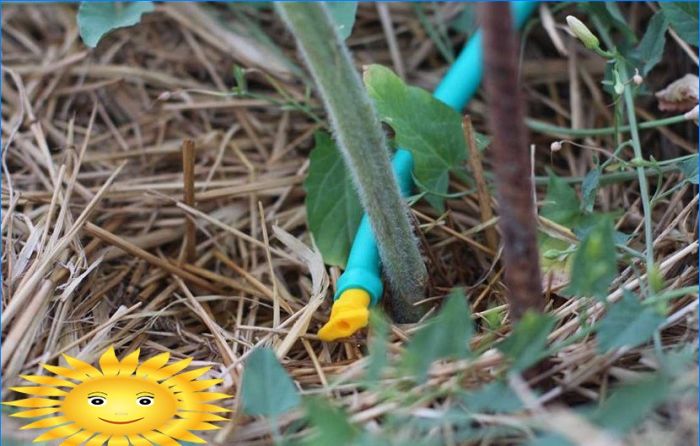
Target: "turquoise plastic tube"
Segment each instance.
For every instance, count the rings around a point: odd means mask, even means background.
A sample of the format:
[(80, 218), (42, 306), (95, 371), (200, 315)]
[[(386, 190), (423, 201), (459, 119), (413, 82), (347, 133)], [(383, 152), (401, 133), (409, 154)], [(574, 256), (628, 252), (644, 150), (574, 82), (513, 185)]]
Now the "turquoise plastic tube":
[[(381, 264), (376, 240), (366, 213), (362, 219), (355, 236), (344, 273), (339, 278), (334, 299), (338, 299), (343, 292), (352, 288), (365, 289), (370, 295), (372, 304), (376, 304), (383, 294), (383, 286), (381, 278)], [(481, 31), (477, 31), (471, 38), (434, 92), (434, 96), (459, 112), (474, 95), (479, 87), (483, 75)], [(411, 194), (413, 187), (412, 173), (413, 167), (413, 159), (410, 152), (400, 148), (395, 153), (392, 165), (402, 196), (406, 197)], [(516, 28), (521, 28), (537, 7), (539, 2), (523, 1), (511, 2)]]

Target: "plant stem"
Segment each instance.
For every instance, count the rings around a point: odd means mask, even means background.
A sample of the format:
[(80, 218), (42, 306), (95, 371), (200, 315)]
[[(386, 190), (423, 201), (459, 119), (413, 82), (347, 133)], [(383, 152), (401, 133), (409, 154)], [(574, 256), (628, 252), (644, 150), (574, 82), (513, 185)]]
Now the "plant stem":
[[(484, 172), (481, 160), (481, 155), (478, 150), (474, 134), (474, 130), (472, 124), (470, 116), (464, 116), (462, 126), (464, 133), (469, 155), (468, 160), (477, 188), (477, 194), (481, 216), (481, 222), (485, 223), (493, 218), (493, 212), (491, 206), (491, 196), (486, 182), (484, 176)], [(498, 250), (498, 234), (492, 226), (485, 229), (485, 235), (488, 247), (495, 252)]]
[[(622, 126), (617, 129), (614, 127), (609, 127), (586, 129), (574, 129), (552, 125), (545, 122), (533, 119), (526, 119), (527, 127), (536, 132), (560, 136), (586, 137), (590, 136), (609, 135), (614, 134), (618, 131), (625, 132), (630, 131), (630, 126)], [(687, 119), (683, 114), (662, 119), (643, 122), (638, 125), (638, 129), (646, 129), (655, 128), (687, 121)]]
[(361, 201), (375, 233), (384, 270), (394, 293), (391, 306), (396, 318), (404, 321), (417, 320), (421, 310), (413, 304), (423, 298), (428, 274), (417, 246), (417, 241), (408, 217), (408, 210), (400, 195), (398, 185), (390, 164), (388, 146), (375, 110), (353, 65), (349, 52), (337, 33), (335, 25), (325, 5), (319, 2), (293, 3), (282, 2), (277, 4), (278, 10), (290, 29), (313, 77), (329, 117), (336, 141), (358, 190)]
[[(678, 162), (679, 163), (696, 155), (692, 154), (668, 160), (657, 162), (658, 168), (654, 170), (645, 170), (645, 176), (650, 177), (658, 176), (662, 174), (679, 170)], [(601, 175), (600, 180), (600, 185), (605, 185), (632, 180), (638, 176), (637, 171), (625, 171), (606, 174)], [(563, 177), (560, 179), (568, 184), (574, 184), (584, 182), (585, 176), (573, 176), (571, 177)], [(549, 176), (535, 176), (535, 185), (547, 185), (549, 181)]]
[[(651, 206), (648, 189), (648, 185), (644, 167), (640, 166), (636, 167), (640, 191), (640, 196), (642, 203), (644, 217), (646, 268), (649, 275), (654, 268), (654, 261), (652, 225)], [(626, 68), (622, 62), (618, 66), (621, 79), (625, 85), (624, 92), (624, 98), (626, 107), (627, 117), (635, 158), (639, 160), (643, 159), (637, 124), (631, 85)]]
[(691, 286), (677, 289), (673, 289), (662, 292), (652, 297), (646, 299), (641, 302), (645, 305), (652, 305), (656, 303), (690, 295), (692, 296), (698, 294), (698, 286)]
[(478, 6), (483, 25), (484, 75), (488, 104), (489, 126), (494, 139), (490, 151), (499, 199), (499, 224), (503, 238), (504, 281), (508, 287), (511, 320), (516, 321), (530, 308), (541, 312), (545, 304), (542, 298), (537, 239), (537, 226), (532, 194), (531, 170), (527, 134), (524, 118), (524, 103), (518, 79), (518, 42), (513, 28), (509, 3), (488, 3)]
[[(597, 16), (593, 15), (592, 20), (606, 46), (613, 49), (609, 51), (597, 51), (601, 56), (615, 62), (614, 70), (618, 73), (620, 82), (624, 85), (622, 96), (627, 116), (628, 125), (623, 127), (616, 124), (615, 132), (618, 136), (618, 145), (620, 141), (620, 132), (630, 132), (632, 147), (635, 155), (636, 171), (640, 189), (640, 199), (642, 203), (645, 235), (645, 254), (647, 275), (651, 278), (651, 272), (655, 269), (653, 246), (652, 205), (649, 195), (647, 179), (639, 135), (639, 129), (645, 124), (665, 125), (688, 120), (683, 116), (675, 116), (664, 120), (652, 121), (647, 123), (637, 124), (632, 87), (625, 60), (614, 48), (612, 38)], [(648, 288), (653, 294), (653, 288), (650, 283)], [(657, 167), (657, 171), (662, 170)]]

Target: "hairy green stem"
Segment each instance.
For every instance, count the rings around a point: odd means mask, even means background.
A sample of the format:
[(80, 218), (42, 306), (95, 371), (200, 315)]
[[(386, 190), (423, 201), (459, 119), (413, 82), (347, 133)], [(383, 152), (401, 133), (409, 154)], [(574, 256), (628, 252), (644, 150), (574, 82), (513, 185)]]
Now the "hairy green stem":
[(385, 273), (394, 292), (394, 297), (391, 303), (396, 316), (401, 317), (401, 312), (416, 314), (415, 303), (423, 298), (428, 275), (408, 217), (408, 210), (400, 195), (398, 186), (391, 167), (387, 142), (375, 109), (366, 92), (345, 45), (338, 35), (333, 21), (325, 5), (319, 2), (293, 3), (282, 2), (277, 4), (278, 10), (290, 29), (313, 77), (329, 117), (336, 141), (354, 181), (364, 208), (371, 222), (377, 241)]

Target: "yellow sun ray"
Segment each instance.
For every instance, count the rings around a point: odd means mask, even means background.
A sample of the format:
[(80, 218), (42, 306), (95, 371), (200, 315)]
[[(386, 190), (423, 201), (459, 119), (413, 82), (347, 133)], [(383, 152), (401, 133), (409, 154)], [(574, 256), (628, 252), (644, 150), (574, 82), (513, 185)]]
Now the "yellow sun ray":
[(140, 352), (140, 349), (136, 349), (136, 350), (125, 357), (121, 360), (120, 365), (120, 370), (119, 375), (131, 375), (136, 369), (138, 365), (138, 361)]
[(101, 446), (106, 442), (108, 441), (110, 435), (99, 433), (89, 439), (84, 445), (85, 446)]
[(162, 428), (161, 431), (175, 438), (187, 441), (192, 441), (178, 435), (184, 432), (182, 435), (186, 435), (188, 431), (195, 430), (214, 430), (219, 428), (219, 426), (214, 425), (205, 421), (205, 415), (209, 415), (202, 413), (189, 413), (190, 416), (185, 418), (175, 419)]
[(205, 368), (196, 369), (189, 372), (182, 373), (171, 377), (161, 383), (167, 387), (178, 386), (190, 389), (188, 385), (196, 380), (210, 369), (210, 367), (203, 367)]
[(210, 401), (221, 399), (230, 398), (230, 396), (222, 393), (196, 392), (183, 392), (177, 394), (178, 402), (178, 409), (181, 411), (204, 412), (212, 412), (214, 413), (229, 412), (230, 410), (211, 404), (206, 404)]
[(208, 365), (207, 367), (203, 367), (195, 369), (175, 375), (170, 378), (162, 384), (167, 385), (168, 381), (174, 380), (187, 382), (190, 381), (195, 380), (203, 375), (212, 368)]
[(150, 378), (159, 381), (169, 378), (187, 367), (191, 362), (193, 358), (186, 358), (184, 359), (163, 367), (153, 372), (154, 373), (148, 377)]
[(151, 442), (144, 438), (140, 436), (134, 435), (128, 435), (127, 437), (131, 445), (132, 446), (151, 446), (152, 444)]
[(224, 381), (221, 379), (211, 379), (207, 380), (203, 380), (191, 381), (181, 383), (179, 382), (168, 386), (175, 392), (180, 392), (184, 391), (191, 392), (197, 392), (202, 390), (207, 389), (219, 384)]
[(197, 412), (181, 411), (176, 414), (181, 418), (194, 419), (201, 421), (228, 421), (228, 419), (224, 417), (215, 414), (202, 412)]
[(201, 421), (189, 428), (190, 430), (201, 431), (212, 430), (216, 430), (220, 428), (219, 426), (206, 422)]
[(83, 361), (65, 354), (62, 354), (63, 358), (72, 369), (76, 371), (92, 378), (102, 376), (102, 373), (97, 369), (91, 365)]
[(220, 427), (213, 424), (207, 422), (206, 416), (211, 414), (200, 413), (193, 413), (188, 417), (183, 417), (179, 419), (174, 420), (184, 425), (188, 424), (192, 427), (189, 427), (190, 430), (214, 430)]
[[(231, 412), (231, 410), (216, 405), (200, 403), (189, 398), (180, 400), (178, 406), (179, 410), (186, 411), (199, 412), (222, 413)], [(184, 394), (182, 397), (185, 398)]]
[(129, 446), (129, 444), (128, 440), (126, 436), (111, 436), (108, 442), (108, 446)]
[(71, 423), (73, 424), (64, 425), (56, 427), (41, 435), (34, 439), (33, 442), (37, 442), (57, 440), (71, 436), (83, 429), (75, 423)]
[(189, 395), (194, 399), (199, 402), (205, 403), (206, 402), (214, 401), (222, 399), (230, 398), (231, 396), (227, 394), (215, 392), (196, 392)]
[(98, 361), (102, 372), (106, 376), (115, 376), (119, 374), (120, 364), (115, 352), (113, 346), (109, 346), (111, 347), (100, 357)]
[(171, 437), (175, 439), (189, 442), (194, 443), (207, 443), (202, 439), (188, 430), (190, 428), (189, 423), (181, 421), (183, 420), (174, 420), (166, 425), (159, 429), (160, 432)]
[(60, 410), (60, 407), (51, 407), (49, 408), (44, 408), (28, 410), (14, 413), (10, 415), (11, 417), (26, 418), (34, 418), (56, 413)]
[(78, 446), (82, 444), (89, 438), (94, 434), (85, 430), (77, 433), (69, 437), (58, 446)]
[(143, 362), (136, 370), (135, 375), (141, 377), (147, 377), (151, 374), (159, 369), (165, 365), (169, 359), (170, 355), (168, 351), (157, 355)]
[(54, 407), (60, 405), (60, 401), (52, 399), (42, 398), (28, 398), (10, 402), (3, 402), (3, 404), (10, 406), (28, 408), (35, 408)]
[(68, 393), (64, 391), (57, 388), (40, 386), (20, 386), (18, 387), (10, 387), (11, 390), (21, 393), (30, 395), (43, 396), (64, 396)]
[(60, 366), (44, 365), (43, 364), (43, 368), (56, 375), (82, 382), (91, 379), (92, 377), (80, 371)]
[(51, 386), (58, 387), (75, 387), (75, 383), (57, 378), (49, 376), (31, 375), (19, 375), (22, 379), (38, 384)]
[(19, 430), (32, 429), (40, 429), (52, 427), (67, 423), (70, 421), (63, 416), (55, 416), (41, 419), (32, 423), (22, 426)]
[(159, 446), (180, 446), (180, 443), (172, 438), (157, 431), (152, 431), (150, 432), (142, 433), (143, 436), (152, 443)]

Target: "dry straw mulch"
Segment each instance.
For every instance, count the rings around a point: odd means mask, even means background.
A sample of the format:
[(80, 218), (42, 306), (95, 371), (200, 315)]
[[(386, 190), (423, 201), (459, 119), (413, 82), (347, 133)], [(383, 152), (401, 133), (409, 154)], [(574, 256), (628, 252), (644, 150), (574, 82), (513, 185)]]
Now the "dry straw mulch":
[[(3, 399), (22, 374), (39, 373), (41, 363), (58, 363), (63, 352), (92, 362), (112, 343), (121, 354), (140, 347), (144, 357), (167, 350), (176, 358), (193, 356), (196, 364), (213, 365), (212, 375), (225, 379), (220, 390), (238, 395), (244, 359), (256, 345), (273, 345), (295, 382), (307, 393), (332, 395), (350, 411), (353, 420), (378, 430), (383, 416), (396, 408), (353, 383), (364, 365), (365, 334), (342, 343), (321, 343), (314, 334), (328, 316), (331, 290), (340, 270), (324, 267), (307, 231), (303, 187), (314, 132), (323, 127), (323, 111), (315, 97), (308, 97), (300, 62), (280, 21), (269, 11), (257, 11), (261, 31), (272, 40), (270, 47), (224, 5), (214, 7), (238, 26), (231, 29), (205, 15), (193, 4), (162, 4), (138, 26), (112, 33), (93, 52), (78, 39), (74, 5), (5, 5), (2, 16), (3, 76), (2, 81)], [(577, 49), (562, 32), (537, 26), (528, 35), (522, 72), (530, 116), (564, 126), (597, 127), (611, 125), (611, 106), (599, 83), (604, 67), (599, 59)], [(467, 285), (477, 321), (485, 310), (506, 305), (498, 258), (485, 244), (482, 224), (475, 192), (449, 202), (444, 216), (421, 204), (415, 210), (432, 276), (431, 298), (437, 304), (452, 285)], [(550, 403), (581, 403), (602, 399), (609, 384), (655, 368), (647, 347), (598, 356), (593, 338), (583, 338), (550, 360), (550, 368), (529, 381), (541, 394), (532, 396), (526, 383), (512, 383), (531, 404), (532, 416), (572, 424), (572, 414), (551, 409)], [(350, 44), (358, 64), (381, 63), (391, 67), (415, 85), (433, 89), (447, 65), (410, 4), (362, 5)], [(695, 187), (683, 186), (655, 206), (655, 245), (663, 276), (676, 288), (697, 283), (697, 196)], [(591, 151), (569, 146), (554, 155), (548, 151), (554, 137), (534, 135), (537, 176), (550, 167), (562, 176), (583, 176), (592, 166)], [(637, 183), (629, 181), (605, 187), (598, 196), (602, 211), (622, 210), (619, 228), (639, 239), (642, 220)], [(695, 128), (689, 123), (643, 133), (644, 152), (664, 160), (697, 151)], [(470, 371), (466, 386), (489, 380), (502, 358), (492, 349), (474, 361), (443, 363), (433, 368), (428, 386), (440, 388), (461, 372)], [(697, 295), (673, 300), (662, 339), (665, 345), (696, 342)], [(212, 438), (223, 443), (270, 444), (269, 422), (238, 415)], [(676, 41), (669, 39), (664, 60), (647, 82), (655, 90), (696, 68)], [(550, 339), (564, 340), (579, 329), (580, 302), (565, 300), (550, 292), (546, 308), (560, 320)], [(665, 428), (690, 445), (697, 404), (685, 402)], [(245, 66), (252, 98), (225, 95), (234, 85), (233, 65)], [(426, 6), (426, 19), (434, 25), (458, 15), (459, 4)], [(619, 297), (622, 286), (639, 287), (637, 269), (621, 271), (611, 298)], [(390, 354), (395, 355), (415, 327), (393, 327)], [(639, 101), (638, 115), (646, 120), (662, 116), (652, 98)], [(477, 97), (468, 108), (477, 129), (484, 131), (484, 103)], [(437, 399), (406, 410), (429, 414), (452, 403)], [(681, 173), (669, 173), (652, 185), (666, 191), (678, 183)], [(517, 418), (484, 417), (484, 423), (520, 425)], [(609, 138), (587, 138), (584, 145), (607, 147)], [(573, 418), (585, 439), (592, 428)], [(591, 305), (587, 314), (599, 318), (601, 306)], [(3, 423), (12, 433), (17, 425), (3, 415)], [(452, 43), (457, 49), (464, 38), (452, 32)], [(634, 14), (647, 14), (642, 4), (632, 6)], [(453, 190), (466, 191), (468, 186), (454, 181)], [(182, 149), (186, 139), (194, 141), (191, 149)], [(307, 113), (291, 103), (308, 104)]]

